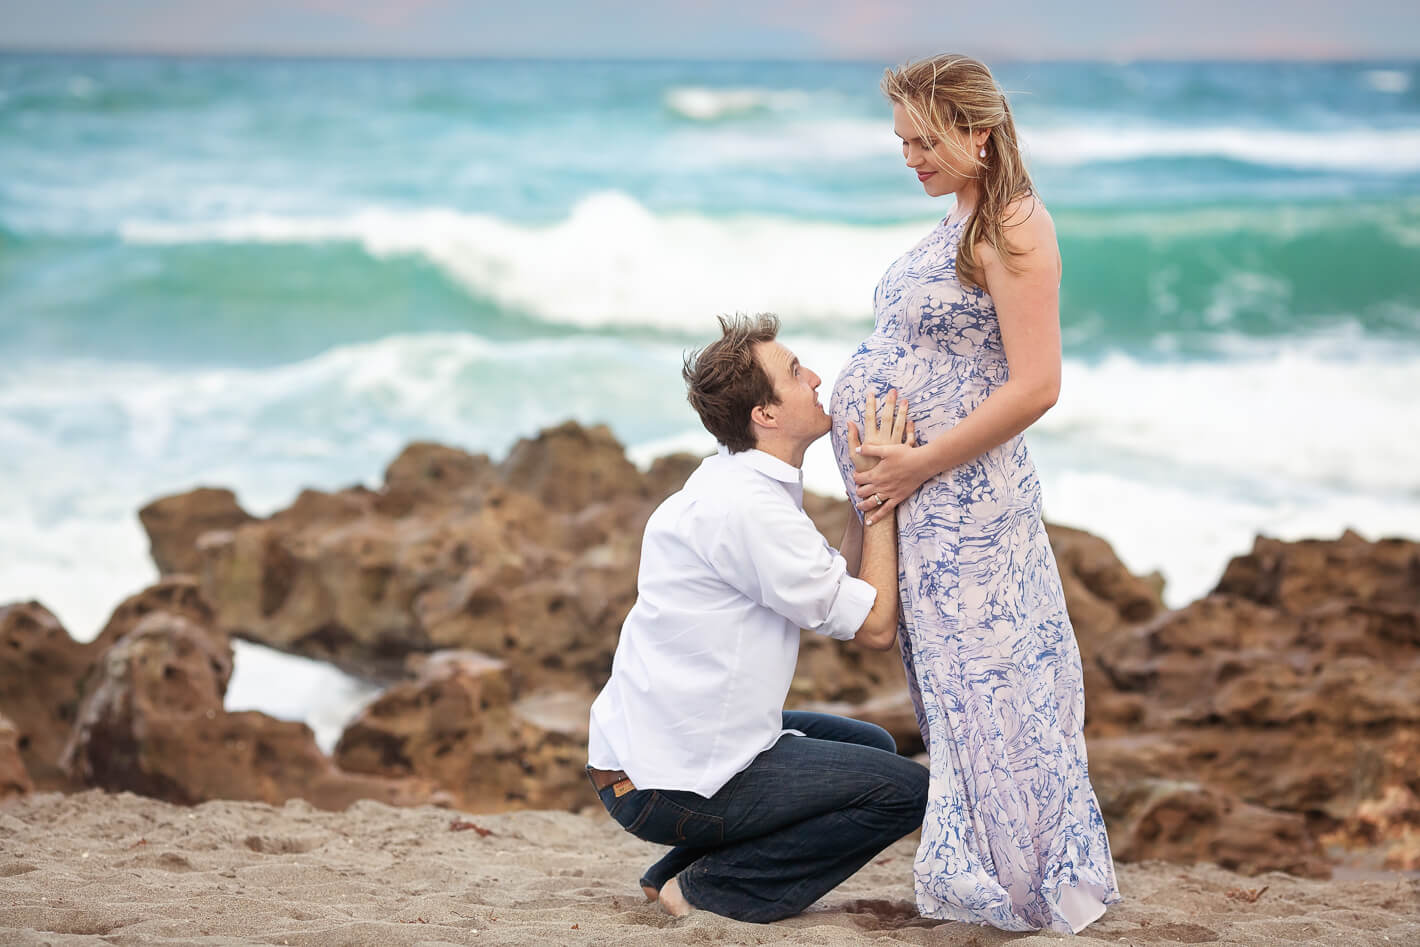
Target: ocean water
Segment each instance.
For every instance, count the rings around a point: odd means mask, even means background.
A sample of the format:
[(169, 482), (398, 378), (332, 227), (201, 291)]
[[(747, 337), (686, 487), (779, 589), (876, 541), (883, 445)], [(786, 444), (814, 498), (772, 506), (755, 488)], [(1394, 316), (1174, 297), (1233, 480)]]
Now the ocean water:
[[(712, 446), (682, 397), (681, 352), (712, 338), (716, 312), (773, 310), (785, 318), (785, 340), (828, 384), (872, 322), (872, 291), (884, 268), (951, 209), (926, 197), (902, 162), (874, 64), (323, 61), (1, 55), (0, 76), (0, 601), (39, 598), (81, 639), (95, 634), (114, 604), (155, 578), (135, 509), (156, 496), (201, 485), (227, 485), (258, 515), (285, 506), (301, 488), (372, 484), (405, 442), (429, 438), (501, 457), (516, 439), (568, 418), (608, 423), (636, 459)], [(1104, 535), (1134, 571), (1162, 571), (1170, 604), (1199, 597), (1254, 536), (1420, 535), (1420, 62), (1388, 63), (1000, 64), (1036, 183), (1055, 218), (1065, 265), (1061, 310), (1066, 359), (1062, 400), (1028, 435), (1043, 479), (1047, 517)], [(367, 688), (328, 669), (243, 644), (228, 703), (310, 721), (327, 746)], [(805, 464), (809, 487), (841, 494), (826, 443)]]

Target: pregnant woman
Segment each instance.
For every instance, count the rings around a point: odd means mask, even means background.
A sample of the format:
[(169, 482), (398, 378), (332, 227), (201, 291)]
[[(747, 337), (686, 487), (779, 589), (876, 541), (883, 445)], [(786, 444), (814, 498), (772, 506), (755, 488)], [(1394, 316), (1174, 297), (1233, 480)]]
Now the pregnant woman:
[[(914, 873), (918, 908), (927, 917), (970, 921), (1008, 930), (1080, 931), (1119, 898), (1106, 831), (1088, 776), (1084, 738), (1082, 669), (1056, 566), (1042, 522), (1039, 482), (1021, 433), (1055, 403), (1060, 380), (1059, 257), (1053, 225), (1023, 166), (1008, 102), (985, 65), (967, 57), (946, 55), (887, 71), (883, 81), (906, 162), (930, 197), (957, 196), (952, 213), (887, 270), (875, 291), (875, 331), (855, 352), (835, 384), (831, 404), (834, 447), (845, 482), (869, 521), (892, 507), (898, 508), (901, 612), (899, 638), (919, 724), (930, 755), (930, 792)], [(883, 458), (873, 470), (854, 476), (847, 426), (861, 423), (866, 394), (895, 389), (909, 402), (922, 446), (865, 447), (864, 453)]]

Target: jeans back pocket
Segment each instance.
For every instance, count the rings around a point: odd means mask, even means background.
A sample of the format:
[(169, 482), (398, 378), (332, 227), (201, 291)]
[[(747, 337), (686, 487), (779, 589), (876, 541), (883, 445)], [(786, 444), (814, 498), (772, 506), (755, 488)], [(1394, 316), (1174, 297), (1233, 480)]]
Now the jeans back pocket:
[(660, 790), (652, 790), (646, 805), (635, 817), (624, 821), (620, 817), (616, 818), (630, 833), (641, 839), (659, 844), (677, 846), (712, 847), (724, 844), (724, 821), (721, 817), (697, 811), (682, 805)]

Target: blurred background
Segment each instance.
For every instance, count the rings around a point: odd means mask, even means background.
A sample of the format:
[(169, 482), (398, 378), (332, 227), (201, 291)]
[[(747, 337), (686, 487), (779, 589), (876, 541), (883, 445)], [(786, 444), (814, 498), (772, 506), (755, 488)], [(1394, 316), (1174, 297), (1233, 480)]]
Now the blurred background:
[[(374, 484), (404, 443), (424, 438), (502, 457), (517, 438), (566, 419), (607, 423), (639, 463), (673, 450), (714, 448), (683, 399), (681, 352), (712, 339), (716, 312), (773, 310), (785, 318), (787, 343), (830, 385), (872, 322), (872, 291), (884, 269), (949, 211), (906, 171), (877, 82), (885, 65), (948, 50), (984, 57), (1010, 94), (1032, 174), (1060, 232), (1065, 373), (1061, 402), (1028, 435), (1043, 479), (1047, 518), (1103, 535), (1134, 572), (1161, 571), (1172, 606), (1200, 597), (1255, 536), (1420, 535), (1420, 7), (1267, 3), (1239, 13), (1218, 3), (1152, 12), (1109, 1), (955, 11), (914, 3), (541, 4), (526, 12), (452, 2), (20, 2), (0, 4), (0, 602), (38, 597), (82, 640), (93, 636), (117, 602), (156, 577), (135, 512), (148, 499), (200, 485), (227, 486), (257, 515), (285, 506), (301, 488)], [(328, 670), (242, 644), (228, 704), (308, 719), (329, 743), (362, 687)], [(809, 488), (842, 495), (825, 441), (805, 464)]]

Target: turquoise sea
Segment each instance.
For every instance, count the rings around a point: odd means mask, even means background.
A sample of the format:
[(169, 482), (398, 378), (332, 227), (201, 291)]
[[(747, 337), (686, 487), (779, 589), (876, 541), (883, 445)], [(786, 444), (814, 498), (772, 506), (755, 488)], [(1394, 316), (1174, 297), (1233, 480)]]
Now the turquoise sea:
[[(926, 197), (903, 163), (877, 83), (883, 64), (534, 62), (155, 58), (0, 54), (0, 601), (39, 597), (81, 638), (93, 636), (115, 603), (154, 576), (134, 510), (151, 497), (201, 484), (229, 486), (257, 514), (285, 505), (301, 487), (373, 483), (405, 442), (429, 438), (501, 456), (517, 438), (567, 418), (608, 423), (637, 459), (711, 446), (682, 397), (680, 353), (711, 338), (716, 312), (775, 310), (786, 320), (786, 341), (828, 381), (872, 324), (871, 293), (883, 269), (951, 209)], [(1253, 536), (1420, 535), (1420, 63), (1000, 63), (1038, 188), (1055, 217), (1065, 264), (1062, 304), (1066, 365), (1062, 400), (1029, 435), (1044, 482), (1047, 517), (1105, 535), (1135, 571), (1162, 570), (1175, 605), (1199, 596)], [(253, 674), (255, 649), (243, 648), (232, 701), (312, 717), (279, 674)], [(807, 462), (809, 487), (841, 493), (825, 444)]]

